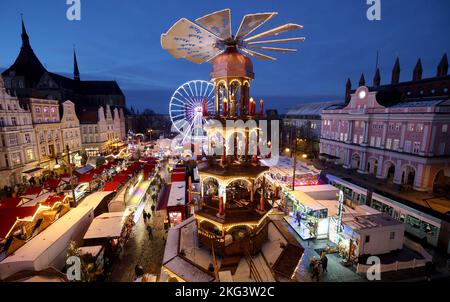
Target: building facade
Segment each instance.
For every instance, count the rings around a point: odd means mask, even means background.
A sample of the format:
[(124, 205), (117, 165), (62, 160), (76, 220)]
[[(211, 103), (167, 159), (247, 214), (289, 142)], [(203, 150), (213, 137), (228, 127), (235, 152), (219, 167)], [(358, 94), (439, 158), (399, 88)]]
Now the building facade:
[(75, 104), (70, 101), (66, 101), (61, 105), (62, 110), (61, 127), (61, 135), (65, 152), (69, 148), (71, 156), (71, 163), (77, 162), (77, 157), (78, 159), (82, 150), (81, 134), (80, 125), (75, 109)]
[[(76, 54), (73, 54), (73, 79), (50, 72), (44, 66), (34, 52), (31, 46), (29, 36), (22, 20), (22, 45), (19, 53), (14, 63), (1, 74), (5, 81), (5, 87), (10, 90), (20, 99), (25, 99), (33, 97), (37, 92), (41, 98), (52, 100), (58, 100), (61, 106), (66, 100), (70, 100), (76, 105), (77, 113), (83, 107), (91, 107), (108, 106), (122, 110), (125, 115), (127, 113), (125, 97), (116, 81), (91, 81), (81, 80)], [(125, 119), (121, 119), (124, 137), (121, 139), (125, 139)]]
[(17, 98), (10, 95), (5, 88), (2, 78), (0, 76), (0, 188), (6, 185), (11, 186), (22, 182), (22, 173), (37, 163), (38, 156), (36, 148), (36, 140), (32, 122), (31, 112), (23, 107), (23, 106)]
[[(345, 105), (332, 107), (322, 111), (322, 125), (320, 147), (322, 155), (334, 158), (336, 163), (348, 169), (354, 169), (363, 174), (371, 174), (395, 184), (404, 185), (418, 191), (449, 190), (450, 164), (450, 95), (448, 91), (450, 87), (450, 76), (447, 75), (448, 67), (445, 55), (439, 65), (436, 77), (422, 80), (420, 60), (414, 71), (413, 82), (398, 83), (399, 61), (394, 65), (392, 85), (379, 86), (379, 70), (375, 75), (373, 88), (364, 86), (364, 76), (360, 81), (361, 86), (350, 94), (350, 99)], [(401, 91), (398, 87), (403, 87)]]
[(105, 107), (91, 108), (82, 108), (80, 114), (80, 122), (82, 142), (82, 146), (87, 155), (94, 156), (111, 152), (114, 148), (115, 145), (121, 141), (121, 133), (124, 129), (121, 125), (123, 124), (123, 120), (120, 115), (118, 109), (111, 110), (110, 106)]
[(300, 130), (304, 136), (309, 138), (315, 140), (319, 141), (321, 132), (321, 111), (339, 102), (320, 102), (318, 103), (307, 103), (301, 104), (296, 107), (289, 110), (286, 114), (283, 120), (283, 129), (285, 129), (283, 135), (287, 141), (291, 141), (293, 134), (291, 130), (296, 129)]
[(53, 168), (53, 165), (57, 162), (54, 160), (64, 152), (64, 147), (61, 132), (61, 124), (59, 108), (59, 104), (57, 100), (51, 100), (35, 98), (29, 98), (28, 102), (31, 112), (33, 125), (35, 130), (38, 147), (38, 157), (42, 168)]

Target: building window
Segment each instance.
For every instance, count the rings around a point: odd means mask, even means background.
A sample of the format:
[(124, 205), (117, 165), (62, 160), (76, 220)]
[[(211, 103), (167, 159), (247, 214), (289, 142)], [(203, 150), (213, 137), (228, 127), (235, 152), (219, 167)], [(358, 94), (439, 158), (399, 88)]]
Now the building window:
[(411, 151), (411, 141), (405, 141), (404, 146), (404, 150), (405, 152), (410, 153)]
[(26, 152), (26, 157), (27, 161), (33, 161), (34, 159), (34, 154), (33, 149), (27, 149)]
[(5, 122), (4, 117), (0, 117), (0, 125), (1, 127), (5, 126)]
[(443, 124), (442, 127), (442, 133), (447, 133), (448, 128), (448, 124)]
[(395, 124), (391, 123), (389, 125), (389, 130), (393, 130), (394, 129), (394, 125)]
[(396, 123), (395, 126), (395, 131), (400, 131), (401, 124), (400, 123)]
[(370, 235), (366, 235), (365, 238), (365, 243), (369, 243), (370, 241)]
[(420, 151), (420, 142), (414, 142), (413, 147), (413, 148), (412, 152), (415, 153), (419, 153)]
[(41, 108), (39, 107), (35, 107), (35, 111), (36, 113), (40, 113), (41, 112)]
[(11, 117), (11, 122), (13, 126), (16, 126), (17, 125), (17, 121), (16, 117)]
[(15, 134), (9, 134), (9, 144), (10, 146), (14, 146), (18, 144), (17, 135)]
[(394, 150), (398, 150), (399, 148), (399, 141), (398, 139), (394, 139), (392, 145), (392, 149)]
[(390, 232), (390, 240), (394, 240), (395, 238), (395, 232)]
[(41, 149), (41, 155), (45, 156), (46, 154), (46, 150), (45, 146), (42, 146)]
[(364, 139), (363, 135), (360, 135), (359, 138), (359, 144), (362, 144), (363, 143), (363, 139)]
[(380, 148), (381, 146), (381, 137), (376, 137), (376, 147)]
[(439, 155), (445, 155), (445, 150), (446, 144), (447, 143), (443, 142), (439, 144)]
[(370, 139), (370, 146), (373, 146), (371, 147), (375, 146), (375, 138), (373, 135)]
[(416, 131), (420, 133), (421, 132), (423, 132), (424, 126), (423, 124), (417, 124), (416, 129)]
[(389, 137), (386, 141), (386, 149), (391, 149), (392, 147), (392, 139), (390, 138)]
[(414, 124), (408, 124), (408, 130), (409, 132), (413, 132), (414, 130)]
[(20, 153), (12, 153), (11, 156), (11, 162), (12, 166), (20, 165), (21, 163)]
[(356, 121), (355, 123), (355, 127), (358, 128), (360, 124), (359, 121)]
[(27, 143), (31, 143), (31, 137), (29, 133), (26, 133), (24, 136), (26, 144)]
[(49, 108), (48, 107), (44, 107), (44, 111), (43, 109), (44, 113), (48, 113), (49, 112)]

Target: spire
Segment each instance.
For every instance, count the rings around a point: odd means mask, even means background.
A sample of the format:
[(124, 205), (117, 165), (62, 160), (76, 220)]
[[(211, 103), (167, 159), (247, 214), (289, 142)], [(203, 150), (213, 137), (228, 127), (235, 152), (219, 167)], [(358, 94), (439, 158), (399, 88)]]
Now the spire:
[(379, 68), (377, 68), (373, 79), (373, 86), (375, 87), (379, 87), (380, 85), (381, 79), (380, 72)]
[(438, 66), (437, 71), (437, 77), (442, 77), (447, 76), (448, 72), (449, 65), (448, 61), (447, 54), (445, 53), (442, 58)]
[(80, 76), (77, 60), (75, 49), (75, 47), (73, 51), (74, 65), (74, 70), (73, 72), (74, 76), (74, 80), (80, 81), (78, 80), (80, 80)]
[(400, 75), (400, 66), (399, 59), (397, 56), (397, 58), (394, 65), (392, 72), (391, 84), (397, 84), (399, 83)]
[(421, 59), (419, 58), (416, 64), (413, 72), (413, 76), (412, 80), (414, 81), (418, 81), (422, 79), (422, 74), (423, 70), (422, 66)]
[(350, 100), (351, 98), (351, 94), (350, 96), (352, 86), (350, 78), (348, 78), (346, 83), (345, 96), (345, 100), (347, 104)]
[(22, 31), (21, 35), (22, 41), (22, 47), (30, 47), (29, 38), (28, 34), (27, 33), (23, 19), (23, 14), (21, 14), (21, 19)]
[(359, 82), (359, 86), (365, 86), (365, 78), (363, 73), (362, 72)]

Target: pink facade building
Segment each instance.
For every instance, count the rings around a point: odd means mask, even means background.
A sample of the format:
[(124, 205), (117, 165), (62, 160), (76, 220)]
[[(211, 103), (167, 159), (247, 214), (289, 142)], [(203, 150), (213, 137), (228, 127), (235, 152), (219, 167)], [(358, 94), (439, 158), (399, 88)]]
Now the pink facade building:
[(413, 81), (398, 83), (399, 64), (397, 60), (391, 85), (379, 86), (379, 70), (375, 75), (373, 87), (367, 88), (362, 75), (359, 87), (351, 92), (347, 84), (348, 98), (346, 104), (331, 107), (322, 111), (322, 125), (320, 145), (321, 155), (348, 169), (354, 169), (363, 174), (370, 174), (393, 183), (410, 187), (418, 191), (449, 190), (450, 162), (450, 102), (448, 90), (450, 83), (450, 78), (447, 74), (448, 65), (445, 55), (438, 68), (438, 73), (436, 77), (428, 79), (421, 79), (421, 64), (419, 60), (414, 71)]

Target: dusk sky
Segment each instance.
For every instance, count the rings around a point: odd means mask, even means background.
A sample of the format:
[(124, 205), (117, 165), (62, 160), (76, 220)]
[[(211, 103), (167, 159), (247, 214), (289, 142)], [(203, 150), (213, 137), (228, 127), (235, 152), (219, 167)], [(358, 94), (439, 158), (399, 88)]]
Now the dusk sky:
[(226, 8), (231, 8), (233, 33), (236, 31), (243, 16), (250, 13), (275, 11), (280, 13), (260, 29), (268, 29), (290, 22), (301, 24), (305, 28), (295, 33), (306, 38), (306, 42), (297, 44), (299, 53), (274, 55), (279, 59), (274, 62), (254, 60), (256, 78), (251, 89), (252, 96), (265, 98), (267, 108), (275, 108), (283, 112), (301, 102), (342, 100), (346, 80), (349, 76), (354, 86), (358, 83), (361, 72), (365, 72), (366, 80), (371, 83), (374, 74), (377, 49), (379, 53), (379, 64), (383, 84), (389, 82), (394, 59), (399, 55), (402, 71), (401, 80), (410, 80), (417, 58), (421, 57), (424, 69), (424, 78), (435, 75), (437, 65), (444, 52), (450, 53), (450, 41), (448, 31), (450, 27), (450, 0), (444, 0), (381, 0), (381, 21), (370, 21), (365, 17), (368, 6), (365, 0), (339, 1), (335, 0), (305, 1), (294, 0), (272, 1), (255, 0), (227, 1), (196, 0), (186, 1), (154, 1), (82, 0), (81, 21), (69, 21), (66, 17), (66, 0), (12, 1), (2, 1), (0, 5), (0, 69), (5, 69), (13, 63), (20, 49), (20, 13), (23, 13), (31, 44), (36, 54), (49, 71), (71, 76), (73, 67), (72, 48), (75, 43), (82, 79), (117, 80), (127, 98), (127, 104), (141, 110), (149, 108), (161, 113), (167, 113), (169, 99), (174, 90), (184, 82), (197, 79), (209, 80), (210, 64), (197, 65), (182, 59), (176, 59), (160, 47), (160, 35), (168, 30), (174, 22), (183, 17), (193, 20), (208, 13)]

